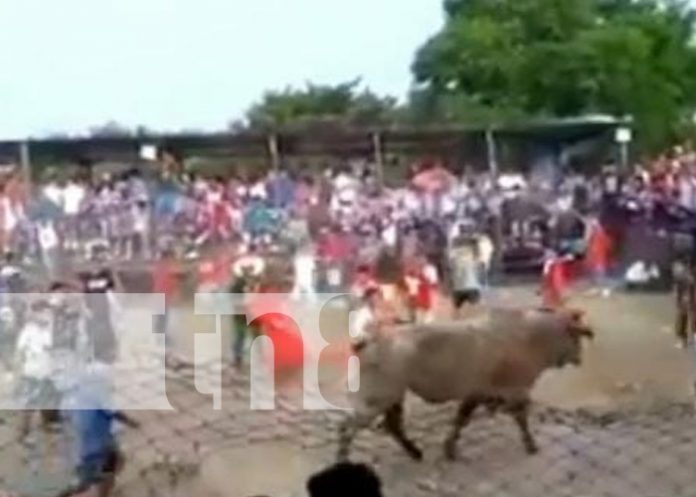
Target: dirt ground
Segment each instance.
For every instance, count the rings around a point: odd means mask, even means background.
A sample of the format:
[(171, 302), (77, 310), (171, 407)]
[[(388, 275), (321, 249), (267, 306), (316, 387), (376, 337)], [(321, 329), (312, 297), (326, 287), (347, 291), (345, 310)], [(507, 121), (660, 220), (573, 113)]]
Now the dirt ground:
[[(466, 431), (460, 446), (462, 461), (448, 464), (441, 460), (440, 447), (453, 412), (451, 407), (431, 407), (415, 401), (409, 403), (407, 429), (426, 450), (426, 463), (412, 464), (386, 435), (378, 431), (363, 433), (356, 441), (355, 458), (373, 463), (384, 480), (386, 496), (473, 496), (538, 495), (687, 496), (696, 483), (692, 469), (696, 461), (696, 430), (691, 409), (674, 405), (692, 402), (693, 354), (676, 348), (672, 332), (673, 304), (669, 294), (615, 294), (608, 298), (578, 294), (570, 304), (584, 310), (596, 333), (596, 340), (587, 346), (582, 368), (548, 372), (533, 393), (537, 404), (532, 424), (543, 450), (539, 456), (525, 457), (512, 423), (508, 419), (479, 416)], [(248, 377), (224, 371), (222, 410), (215, 411), (209, 398), (196, 393), (197, 381), (190, 370), (183, 369), (170, 374), (166, 389), (176, 413), (138, 413), (144, 424), (140, 432), (124, 432), (124, 448), (131, 461), (120, 479), (120, 496), (194, 495), (206, 497), (249, 497), (257, 494), (272, 497), (302, 497), (307, 476), (332, 462), (337, 424), (344, 413), (303, 411), (297, 404), (297, 384), (291, 381), (280, 394), (274, 411), (250, 411)], [(32, 469), (38, 457), (12, 443), (7, 422), (0, 430), (2, 459), (23, 462), (19, 471), (16, 464), (3, 464), (1, 479), (9, 489), (27, 488), (27, 481), (33, 482), (34, 496), (53, 494), (37, 490), (37, 482), (52, 479), (42, 468), (40, 479)], [(193, 317), (182, 310), (174, 339), (179, 357), (192, 358), (194, 332), (212, 332), (213, 319)], [(494, 290), (487, 298), (488, 304), (516, 306), (538, 302), (531, 286), (517, 286)], [(343, 366), (323, 371), (323, 380), (334, 387), (342, 383)], [(339, 328), (347, 322), (339, 309), (324, 318)], [(223, 355), (229, 360), (229, 334), (223, 334)]]
[[(451, 408), (433, 408), (413, 402), (407, 426), (426, 447), (427, 458), (437, 460), (415, 466), (383, 433), (361, 435), (356, 443), (356, 458), (375, 463), (386, 483), (388, 495), (466, 495), (519, 495), (562, 495), (564, 478), (569, 478), (576, 495), (681, 495), (694, 481), (678, 471), (672, 474), (658, 472), (639, 481), (621, 476), (633, 467), (644, 465), (641, 453), (667, 441), (666, 461), (696, 460), (693, 427), (684, 433), (681, 416), (674, 423), (664, 413), (667, 406), (692, 400), (692, 355), (676, 348), (672, 330), (672, 302), (670, 294), (616, 294), (608, 298), (579, 294), (572, 299), (571, 305), (583, 309), (596, 332), (597, 339), (586, 348), (585, 361), (581, 368), (550, 372), (542, 378), (534, 392), (538, 416), (536, 430), (546, 448), (541, 456), (526, 459), (519, 445), (516, 433), (508, 421), (481, 419), (472, 425), (462, 445), (468, 448), (474, 443), (476, 450), (461, 463), (447, 464), (437, 459), (446, 424), (453, 415)], [(211, 497), (303, 496), (303, 481), (312, 473), (331, 462), (335, 446), (334, 433), (335, 423), (326, 417), (298, 422), (280, 434), (241, 443), (231, 440), (203, 457), (198, 476), (188, 483), (195, 494)], [(487, 300), (495, 305), (516, 305), (533, 304), (538, 300), (531, 287), (520, 286), (500, 289), (490, 294)], [(596, 425), (603, 413), (626, 413), (625, 427)], [(598, 417), (590, 421), (575, 416), (588, 410)], [(595, 443), (598, 454), (577, 447)], [(584, 467), (584, 478), (573, 477)], [(692, 425), (691, 414), (687, 414), (687, 427)], [(308, 439), (312, 436), (320, 438), (312, 444)], [(253, 429), (268, 429), (252, 423)], [(670, 437), (682, 443), (669, 444)], [(652, 464), (646, 464), (646, 470), (653, 470)], [(643, 493), (652, 487), (656, 493)], [(636, 444), (635, 452), (626, 448)], [(596, 481), (604, 482), (595, 488)]]

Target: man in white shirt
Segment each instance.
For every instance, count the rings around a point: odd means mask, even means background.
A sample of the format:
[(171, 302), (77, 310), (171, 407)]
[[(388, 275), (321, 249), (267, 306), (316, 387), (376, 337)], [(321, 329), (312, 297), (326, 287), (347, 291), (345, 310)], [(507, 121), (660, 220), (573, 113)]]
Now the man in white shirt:
[(376, 288), (369, 288), (365, 293), (362, 300), (362, 305), (356, 310), (350, 313), (349, 320), (349, 331), (351, 338), (351, 342), (354, 348), (359, 348), (362, 343), (368, 338), (375, 333), (379, 321), (378, 317), (379, 309), (383, 304), (383, 299), (381, 291)]
[(41, 250), (42, 260), (50, 280), (56, 280), (58, 275), (59, 267), (59, 239), (55, 227), (54, 222), (49, 220), (40, 220), (37, 226), (37, 232), (39, 245)]
[(312, 301), (316, 296), (315, 284), (316, 266), (316, 260), (311, 246), (306, 246), (298, 250), (294, 258), (294, 286), (292, 292), (292, 298), (299, 299), (300, 295), (304, 294)]
[(58, 400), (54, 397), (55, 389), (51, 381), (52, 367), (51, 351), (53, 344), (52, 315), (50, 307), (47, 302), (37, 302), (32, 305), (30, 318), (21, 331), (16, 345), (15, 360), (20, 374), (17, 388), (19, 405), (24, 409), (19, 430), (19, 437), (22, 441), (28, 434), (31, 427), (32, 413), (38, 410), (44, 411), (53, 408), (52, 403)]
[(78, 217), (81, 207), (86, 195), (86, 190), (81, 184), (74, 180), (70, 180), (63, 191), (63, 210), (66, 216), (65, 220), (64, 233), (65, 241), (64, 248), (77, 251), (79, 247)]
[(43, 196), (54, 204), (62, 209), (64, 205), (64, 189), (56, 181), (52, 180), (47, 183), (44, 187), (42, 191)]

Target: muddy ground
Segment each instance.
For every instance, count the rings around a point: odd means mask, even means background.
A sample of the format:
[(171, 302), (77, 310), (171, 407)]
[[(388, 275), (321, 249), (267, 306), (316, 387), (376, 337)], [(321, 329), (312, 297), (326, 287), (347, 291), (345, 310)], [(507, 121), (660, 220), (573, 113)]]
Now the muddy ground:
[[(644, 497), (691, 496), (696, 483), (696, 426), (691, 404), (692, 360), (689, 353), (676, 348), (672, 330), (672, 302), (669, 295), (616, 294), (608, 298), (578, 294), (572, 305), (585, 309), (598, 337), (588, 348), (582, 369), (548, 372), (533, 393), (536, 404), (533, 425), (542, 453), (526, 457), (510, 419), (481, 415), (466, 429), (460, 444), (461, 460), (453, 464), (442, 461), (440, 446), (453, 413), (452, 407), (427, 407), (419, 401), (409, 401), (407, 429), (426, 452), (426, 462), (413, 464), (387, 436), (377, 430), (363, 433), (356, 442), (355, 459), (373, 463), (383, 478), (387, 496), (501, 496), (510, 495), (635, 496)], [(140, 431), (123, 433), (124, 448), (131, 461), (119, 480), (119, 495), (200, 495), (205, 497), (302, 496), (305, 477), (332, 461), (335, 444), (335, 426), (344, 415), (339, 412), (315, 412), (299, 409), (297, 384), (291, 380), (280, 394), (275, 411), (250, 411), (247, 375), (225, 372), (222, 410), (214, 411), (210, 398), (197, 394), (191, 370), (183, 369), (170, 373), (167, 388), (175, 412), (137, 413), (145, 425)], [(30, 495), (52, 495), (48, 488), (64, 477), (66, 459), (48, 472), (34, 449), (21, 449), (11, 438), (10, 422), (0, 432), (3, 467), (0, 477), (8, 489), (32, 490)], [(178, 354), (184, 357), (192, 354), (192, 331), (212, 331), (212, 320), (186, 318), (183, 312), (176, 338)], [(537, 298), (531, 288), (520, 286), (496, 290), (488, 299), (500, 305), (534, 303)], [(344, 368), (337, 366), (335, 371), (325, 371), (324, 381), (334, 387), (340, 384)], [(229, 350), (228, 337), (223, 336), (223, 351)], [(335, 316), (328, 319), (340, 324), (341, 319)]]

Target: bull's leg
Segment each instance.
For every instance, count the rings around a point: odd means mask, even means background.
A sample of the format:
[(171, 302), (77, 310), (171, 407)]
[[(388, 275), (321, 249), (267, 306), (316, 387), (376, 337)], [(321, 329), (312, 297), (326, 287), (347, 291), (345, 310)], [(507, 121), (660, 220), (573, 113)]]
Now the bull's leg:
[(528, 416), (529, 414), (530, 402), (527, 400), (515, 402), (508, 407), (510, 414), (514, 419), (520, 430), (523, 444), (527, 453), (531, 455), (537, 453), (539, 449), (529, 429)]
[(675, 329), (676, 335), (680, 345), (686, 349), (687, 340), (688, 316), (688, 312), (684, 309), (678, 308), (677, 312), (677, 316)]
[(339, 436), (337, 458), (338, 461), (344, 461), (348, 460), (351, 446), (355, 437), (360, 430), (369, 426), (372, 421), (379, 415), (379, 411), (368, 411), (370, 412), (358, 413), (346, 419), (339, 427)]
[(385, 415), (385, 426), (387, 430), (397, 442), (401, 445), (411, 458), (417, 461), (422, 460), (422, 452), (407, 436), (404, 430), (403, 423), (403, 405), (398, 403), (389, 408)]
[(455, 460), (457, 456), (456, 446), (460, 436), (461, 431), (469, 422), (474, 412), (479, 404), (479, 399), (471, 398), (462, 402), (459, 407), (450, 433), (444, 444), (444, 453), (446, 458), (451, 461)]

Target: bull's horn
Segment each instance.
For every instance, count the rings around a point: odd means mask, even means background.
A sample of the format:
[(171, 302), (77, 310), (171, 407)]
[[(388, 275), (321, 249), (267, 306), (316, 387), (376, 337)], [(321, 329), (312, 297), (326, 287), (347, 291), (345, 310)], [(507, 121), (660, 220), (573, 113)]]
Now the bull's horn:
[(577, 332), (580, 337), (582, 337), (586, 338), (590, 340), (594, 340), (595, 336), (595, 335), (594, 331), (590, 328), (586, 326), (582, 326), (577, 329)]

